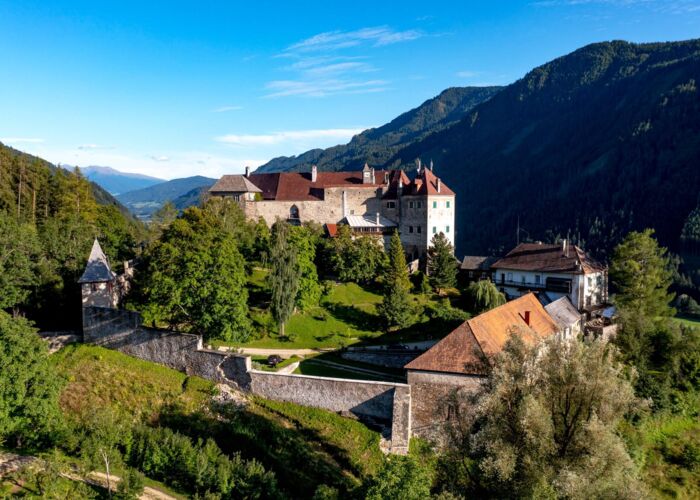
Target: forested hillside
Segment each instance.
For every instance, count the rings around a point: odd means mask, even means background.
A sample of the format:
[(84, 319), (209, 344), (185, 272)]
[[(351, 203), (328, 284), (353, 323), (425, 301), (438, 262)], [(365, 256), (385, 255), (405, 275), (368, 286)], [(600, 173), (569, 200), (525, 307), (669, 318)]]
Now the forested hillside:
[(695, 206), (700, 188), (700, 112), (700, 96), (697, 85), (700, 80), (700, 41), (636, 45), (624, 42), (597, 43), (541, 66), (478, 107), (458, 124), (401, 150), (387, 164), (412, 162), (416, 157), (435, 158), (438, 173), (457, 193), (458, 251), (477, 252), (514, 245), (517, 217), (533, 239), (544, 239), (553, 233), (568, 234), (602, 256), (629, 230), (653, 226), (662, 242), (676, 251), (684, 220)]
[(366, 162), (372, 165), (386, 163), (401, 148), (414, 141), (419, 140), (431, 133), (445, 128), (463, 118), (465, 114), (477, 105), (488, 100), (499, 91), (500, 87), (456, 87), (447, 89), (440, 94), (378, 128), (369, 129), (354, 137), (348, 144), (335, 146), (324, 150), (314, 149), (298, 156), (276, 158), (259, 168), (256, 172), (299, 171), (308, 170), (313, 163), (323, 170), (333, 171), (358, 169)]
[(72, 328), (79, 325), (80, 312), (79, 289), (76, 282), (82, 272), (94, 237), (99, 237), (106, 252), (114, 262), (133, 257), (136, 244), (145, 229), (115, 199), (101, 188), (85, 179), (79, 171), (71, 172), (56, 167), (46, 161), (0, 144), (0, 309), (10, 309), (17, 314), (26, 314), (44, 328)]

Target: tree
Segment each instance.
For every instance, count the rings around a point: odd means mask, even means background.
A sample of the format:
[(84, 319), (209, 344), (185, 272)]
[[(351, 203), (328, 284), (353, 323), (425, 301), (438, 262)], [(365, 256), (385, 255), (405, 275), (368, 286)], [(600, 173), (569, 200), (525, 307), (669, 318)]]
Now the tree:
[(271, 312), (279, 327), (279, 334), (285, 336), (285, 325), (294, 312), (301, 274), (297, 261), (297, 251), (290, 242), (290, 225), (283, 221), (277, 221), (273, 227), (270, 260), (271, 269), (269, 276), (271, 292)]
[(143, 314), (146, 321), (167, 323), (171, 328), (182, 328), (202, 334), (207, 338), (218, 338), (229, 341), (244, 341), (248, 336), (251, 328), (247, 304), (248, 294), (246, 286), (245, 263), (231, 235), (222, 229), (216, 218), (207, 212), (195, 207), (188, 209), (164, 231), (160, 239), (147, 249), (144, 256), (144, 270), (137, 275), (137, 287), (144, 305)]
[(119, 448), (129, 431), (125, 424), (125, 420), (108, 407), (91, 414), (86, 424), (86, 437), (81, 444), (81, 452), (87, 464), (95, 468), (104, 468), (106, 476), (106, 486), (109, 498), (112, 498), (112, 481), (111, 470), (114, 464), (123, 461)]
[(653, 237), (653, 230), (648, 229), (642, 232), (632, 232), (615, 248), (609, 272), (613, 284), (617, 290), (613, 300), (618, 309), (621, 326), (615, 341), (620, 347), (627, 360), (643, 371), (651, 355), (653, 338), (665, 319), (675, 313), (669, 304), (673, 300), (673, 296), (668, 290), (672, 279), (666, 249), (660, 247)]
[(505, 304), (506, 300), (504, 294), (499, 291), (493, 282), (489, 280), (480, 280), (470, 284), (467, 291), (475, 313), (481, 313), (489, 310), (501, 305)]
[(643, 495), (634, 464), (616, 430), (619, 422), (638, 405), (624, 365), (616, 361), (616, 349), (612, 345), (601, 342), (586, 343), (565, 341), (553, 337), (537, 345), (527, 345), (515, 331), (502, 351), (493, 361), (493, 366), (470, 414), (460, 409), (462, 417), (453, 430), (468, 429), (466, 438), (456, 439), (462, 447), (461, 451), (477, 461), (479, 472), (472, 478), (493, 495), (526, 498), (639, 498)]
[(13, 318), (5, 312), (0, 311), (0, 387), (0, 441), (9, 440), (18, 447), (27, 444), (42, 444), (51, 443), (60, 429), (61, 416), (58, 404), (58, 397), (61, 387), (61, 382), (49, 361), (46, 345), (39, 337), (28, 321), (23, 318)]
[(0, 309), (16, 308), (21, 305), (25, 304), (33, 287), (39, 283), (38, 268), (37, 264), (40, 258), (40, 250), (38, 237), (35, 228), (29, 224), (21, 224), (16, 221), (16, 217), (12, 216), (0, 210)]
[(383, 276), (383, 299), (377, 310), (389, 327), (403, 328), (409, 326), (414, 314), (414, 308), (411, 302), (410, 290), (411, 286), (403, 247), (398, 232), (394, 232), (390, 240), (389, 261)]
[(311, 228), (307, 226), (289, 227), (289, 244), (294, 247), (299, 274), (299, 281), (297, 295), (295, 301), (296, 306), (302, 311), (314, 306), (318, 305), (321, 295), (321, 289), (318, 278), (318, 273), (315, 263), (317, 239), (319, 235)]
[(338, 227), (338, 234), (331, 240), (330, 251), (330, 258), (332, 269), (341, 281), (346, 282), (369, 283), (375, 280), (386, 263), (386, 255), (376, 238), (368, 236), (353, 237), (350, 227), (344, 224)]
[(457, 271), (457, 264), (454, 255), (454, 250), (452, 245), (444, 234), (441, 232), (432, 237), (431, 244), (428, 250), (428, 261), (427, 265), (429, 278), (431, 285), (439, 292), (444, 289), (454, 287), (456, 283)]
[(365, 497), (368, 500), (398, 499), (405, 500), (419, 500), (430, 498), (430, 491), (432, 480), (429, 470), (415, 458), (411, 456), (393, 456), (386, 459), (381, 469), (368, 482), (366, 486), (367, 491)]

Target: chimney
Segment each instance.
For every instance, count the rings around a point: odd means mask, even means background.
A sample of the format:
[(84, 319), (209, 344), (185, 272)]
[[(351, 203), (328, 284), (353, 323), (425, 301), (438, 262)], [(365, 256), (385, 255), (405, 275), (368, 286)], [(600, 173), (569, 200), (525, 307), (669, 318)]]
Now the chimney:
[(431, 158), (430, 165), (430, 170), (433, 171), (433, 161)]
[(399, 196), (402, 194), (403, 186), (403, 181), (401, 175), (399, 178), (398, 184), (397, 193)]
[(378, 227), (380, 224), (380, 216), (379, 212), (376, 212), (375, 217), (375, 222)]
[(568, 248), (569, 246), (568, 241), (567, 239), (563, 239), (562, 242), (562, 251), (565, 257), (567, 257), (569, 256), (569, 252)]
[(387, 171), (385, 171), (384, 176), (384, 182), (385, 184), (389, 184), (389, 172)]
[(522, 317), (527, 326), (530, 326), (530, 312), (531, 311), (527, 310), (523, 312)]
[(371, 183), (374, 184), (376, 183), (375, 174), (375, 170), (372, 166), (371, 171)]
[(440, 193), (441, 191), (441, 182), (440, 178), (437, 178), (436, 185), (437, 192)]
[(313, 165), (311, 169), (311, 182), (315, 183), (317, 180), (317, 166), (315, 165)]
[(417, 167), (417, 174), (420, 174), (422, 167), (422, 163), (420, 158), (419, 157), (416, 161)]
[(251, 167), (247, 166), (245, 168), (245, 177), (248, 178), (250, 174), (250, 168)]

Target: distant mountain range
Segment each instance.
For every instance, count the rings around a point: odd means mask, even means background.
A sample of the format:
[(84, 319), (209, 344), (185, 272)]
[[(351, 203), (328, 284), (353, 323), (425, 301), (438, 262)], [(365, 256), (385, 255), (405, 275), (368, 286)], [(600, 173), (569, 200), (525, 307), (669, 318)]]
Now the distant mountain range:
[(351, 170), (361, 168), (365, 161), (371, 165), (386, 164), (404, 147), (422, 139), (432, 133), (443, 130), (463, 118), (471, 109), (489, 99), (498, 92), (502, 87), (456, 87), (447, 89), (437, 96), (426, 101), (416, 108), (402, 114), (390, 122), (380, 127), (366, 130), (355, 136), (347, 145), (340, 145), (325, 149), (314, 149), (297, 156), (275, 158), (258, 168), (256, 172), (302, 171), (309, 170), (312, 165), (317, 165), (319, 169), (328, 171)]
[(215, 179), (199, 176), (192, 176), (163, 182), (144, 188), (128, 192), (117, 196), (118, 200), (131, 210), (138, 218), (146, 220), (165, 203), (169, 201), (173, 202), (176, 208), (183, 209), (189, 206), (198, 204), (202, 194), (217, 181)]
[[(401, 165), (410, 170), (417, 158), (435, 161), (435, 171), (457, 194), (457, 254), (498, 252), (514, 246), (519, 219), (523, 239), (548, 240), (567, 235), (603, 258), (627, 231), (653, 226), (662, 244), (676, 251), (684, 222), (697, 203), (700, 186), (700, 40), (669, 43), (635, 44), (620, 41), (592, 44), (539, 67), (511, 85), (479, 96), (470, 89), (474, 105), (459, 119), (426, 134), (406, 135), (391, 146), (388, 158), (355, 147), (374, 130), (356, 136), (348, 145), (322, 150), (312, 150), (297, 157), (272, 160), (259, 170), (295, 170), (309, 167), (312, 162), (327, 170), (356, 169), (366, 161), (378, 168)], [(433, 103), (429, 102), (402, 117), (407, 117)], [(358, 154), (337, 154), (354, 149)]]
[(80, 169), (85, 177), (99, 185), (114, 196), (135, 190), (152, 186), (159, 183), (165, 182), (166, 180), (140, 174), (122, 172), (110, 167), (100, 166), (90, 166)]

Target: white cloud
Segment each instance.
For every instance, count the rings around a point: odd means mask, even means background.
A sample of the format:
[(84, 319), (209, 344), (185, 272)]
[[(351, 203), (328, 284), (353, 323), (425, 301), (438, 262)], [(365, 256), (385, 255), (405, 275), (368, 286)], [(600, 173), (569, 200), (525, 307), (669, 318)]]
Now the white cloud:
[(4, 138), (0, 138), (0, 142), (7, 144), (34, 144), (43, 143), (44, 139), (40, 138), (24, 137), (6, 137)]
[(466, 70), (468, 71), (461, 71), (457, 72), (457, 76), (461, 78), (472, 78), (480, 75), (481, 73), (476, 71), (472, 71)]
[(358, 81), (346, 79), (320, 79), (318, 80), (285, 80), (273, 81), (266, 84), (266, 88), (269, 92), (265, 97), (299, 96), (318, 97), (323, 97), (331, 95), (346, 94), (353, 94), (385, 91), (389, 82), (382, 80), (372, 80)]
[(215, 113), (220, 113), (232, 111), (239, 110), (243, 109), (242, 106), (234, 106), (231, 105), (227, 106), (222, 106), (211, 111)]
[(151, 159), (158, 162), (166, 162), (170, 161), (170, 157), (166, 156), (150, 156)]
[(105, 146), (97, 144), (84, 144), (79, 146), (78, 145), (78, 149), (83, 150), (99, 150), (110, 149), (114, 149), (114, 147), (110, 146)]
[(422, 32), (414, 29), (402, 31), (396, 31), (386, 26), (364, 28), (352, 31), (335, 31), (323, 32), (289, 46), (285, 52), (331, 51), (362, 45), (383, 46), (417, 39), (423, 36)]
[(218, 142), (241, 147), (252, 147), (277, 145), (283, 143), (292, 143), (296, 142), (307, 143), (322, 140), (346, 141), (366, 129), (364, 128), (341, 128), (335, 129), (300, 130), (275, 132), (267, 134), (245, 134), (241, 135), (235, 134), (229, 134), (215, 138)]

